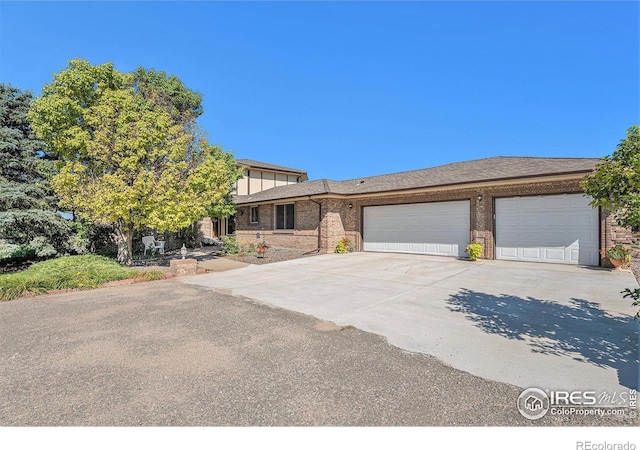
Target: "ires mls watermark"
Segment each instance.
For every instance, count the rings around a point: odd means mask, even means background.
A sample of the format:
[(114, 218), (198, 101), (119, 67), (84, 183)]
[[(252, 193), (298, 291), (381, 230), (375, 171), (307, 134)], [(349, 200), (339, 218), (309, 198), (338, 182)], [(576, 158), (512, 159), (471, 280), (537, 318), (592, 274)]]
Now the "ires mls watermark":
[(547, 391), (537, 388), (528, 388), (523, 391), (518, 398), (517, 405), (520, 414), (529, 420), (537, 420), (548, 414), (557, 415), (607, 416), (614, 415), (628, 416), (632, 418), (636, 418), (637, 398), (637, 392), (633, 389), (621, 392), (599, 392), (587, 390), (583, 391), (578, 390), (572, 391), (555, 390)]

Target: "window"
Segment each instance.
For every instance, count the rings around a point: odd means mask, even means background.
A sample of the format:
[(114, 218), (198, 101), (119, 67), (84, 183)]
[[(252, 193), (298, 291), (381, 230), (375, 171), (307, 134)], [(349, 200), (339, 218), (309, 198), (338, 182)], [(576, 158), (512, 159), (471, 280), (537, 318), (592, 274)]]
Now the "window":
[(226, 219), (226, 233), (227, 235), (231, 235), (235, 234), (236, 227), (235, 222), (235, 215), (233, 215)]
[(275, 206), (276, 210), (275, 219), (275, 230), (294, 230), (294, 203), (291, 204), (284, 204)]
[(259, 222), (258, 207), (259, 206), (253, 206), (251, 207), (250, 208), (250, 223), (257, 223)]

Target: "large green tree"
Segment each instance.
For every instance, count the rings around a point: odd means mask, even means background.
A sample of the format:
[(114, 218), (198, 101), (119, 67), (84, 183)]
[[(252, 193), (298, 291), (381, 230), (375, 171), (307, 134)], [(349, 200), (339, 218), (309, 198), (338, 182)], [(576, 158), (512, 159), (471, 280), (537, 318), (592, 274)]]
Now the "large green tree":
[(627, 130), (626, 138), (620, 142), (612, 155), (603, 157), (601, 161), (597, 164), (593, 172), (582, 181), (582, 187), (586, 193), (593, 198), (591, 205), (595, 207), (602, 207), (612, 212), (621, 226), (636, 228), (640, 226), (640, 128), (636, 124)]
[[(57, 200), (52, 194), (48, 181), (52, 167), (52, 156), (46, 152), (44, 143), (37, 139), (27, 120), (27, 114), (32, 98), (32, 94), (6, 84), (0, 84), (0, 237), (5, 247), (16, 249), (21, 248), (42, 257), (67, 252), (70, 248), (70, 238), (73, 232), (72, 225), (57, 213)], [(6, 257), (12, 252), (4, 252)]]
[(117, 233), (119, 262), (130, 264), (132, 260), (132, 240), (135, 230), (145, 227), (176, 231), (205, 216), (211, 206), (225, 200), (239, 175), (232, 155), (218, 147), (208, 144), (198, 131), (196, 120), (202, 109), (200, 95), (186, 88), (178, 78), (151, 70), (139, 69), (132, 73), (120, 73), (111, 64), (93, 65), (83, 59), (71, 60), (66, 69), (54, 75), (53, 82), (44, 86), (42, 95), (33, 102), (28, 118), (37, 134), (62, 161), (52, 179), (52, 185), (60, 198), (60, 203), (82, 217), (97, 223), (113, 224)]

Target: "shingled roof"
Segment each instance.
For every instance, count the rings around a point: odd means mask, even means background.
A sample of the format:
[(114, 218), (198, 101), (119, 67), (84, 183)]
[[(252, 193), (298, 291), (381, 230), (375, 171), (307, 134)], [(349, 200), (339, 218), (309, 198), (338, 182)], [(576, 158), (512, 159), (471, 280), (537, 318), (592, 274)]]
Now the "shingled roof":
[(236, 162), (237, 165), (243, 167), (257, 169), (270, 170), (280, 172), (288, 172), (292, 174), (299, 175), (304, 175), (305, 179), (306, 179), (307, 172), (302, 170), (281, 166), (271, 164), (253, 160), (249, 159), (237, 159)]
[(468, 183), (530, 178), (552, 175), (589, 173), (600, 160), (595, 158), (502, 157), (501, 156), (461, 162), (423, 169), (342, 181), (336, 181), (323, 179), (276, 187), (247, 196), (237, 196), (235, 200), (237, 204), (282, 200), (292, 198), (326, 194), (347, 195), (356, 195), (399, 191), (413, 189), (467, 184)]

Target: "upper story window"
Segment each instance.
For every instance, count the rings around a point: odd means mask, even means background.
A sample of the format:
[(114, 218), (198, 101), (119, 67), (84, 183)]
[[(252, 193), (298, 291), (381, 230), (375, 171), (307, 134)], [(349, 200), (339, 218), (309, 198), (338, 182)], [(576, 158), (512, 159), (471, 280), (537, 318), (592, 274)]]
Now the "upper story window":
[(295, 226), (294, 215), (295, 217), (294, 203), (288, 204), (281, 204), (275, 206), (275, 230), (294, 230)]
[(250, 223), (258, 223), (259, 221), (259, 219), (258, 206), (253, 206), (251, 207), (250, 208)]

